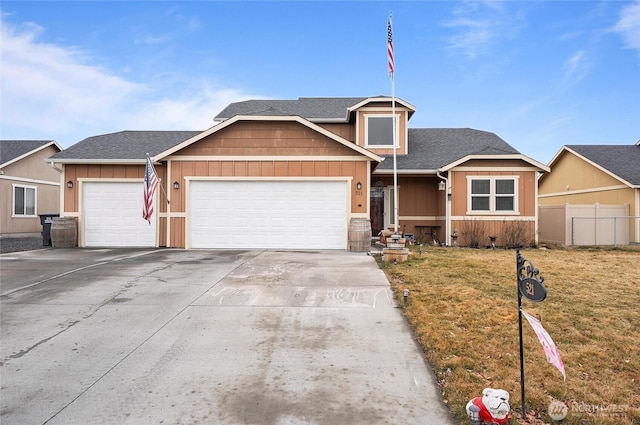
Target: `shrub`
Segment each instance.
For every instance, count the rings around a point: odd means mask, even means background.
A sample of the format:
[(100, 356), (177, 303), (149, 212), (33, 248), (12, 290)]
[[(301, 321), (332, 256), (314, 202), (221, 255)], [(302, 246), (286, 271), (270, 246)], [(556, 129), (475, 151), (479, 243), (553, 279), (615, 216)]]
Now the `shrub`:
[(502, 239), (506, 248), (521, 248), (525, 246), (527, 242), (527, 223), (521, 220), (510, 221), (504, 220), (502, 224)]
[(462, 234), (467, 246), (474, 248), (479, 248), (483, 242), (487, 239), (486, 232), (486, 226), (485, 222), (481, 220), (465, 219), (462, 225)]

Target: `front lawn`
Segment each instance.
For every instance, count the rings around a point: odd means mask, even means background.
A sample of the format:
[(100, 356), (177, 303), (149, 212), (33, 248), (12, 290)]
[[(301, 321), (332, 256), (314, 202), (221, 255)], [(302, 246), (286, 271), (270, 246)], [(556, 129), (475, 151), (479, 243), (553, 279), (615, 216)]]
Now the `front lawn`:
[[(502, 388), (510, 393), (512, 423), (553, 423), (547, 412), (550, 401), (561, 400), (568, 408), (568, 415), (562, 423), (571, 425), (596, 424), (640, 424), (640, 251), (617, 249), (522, 250), (521, 254), (539, 269), (548, 292), (546, 300), (536, 304), (523, 298), (523, 309), (539, 319), (558, 347), (564, 361), (567, 377), (564, 383), (561, 373), (547, 362), (541, 346), (528, 322), (523, 318), (527, 422), (521, 421), (520, 373), (515, 250), (425, 247), (421, 255), (413, 246), (410, 259), (403, 263), (381, 265), (391, 282), (394, 293), (439, 381), (444, 398), (459, 424), (468, 424), (464, 407), (469, 399), (480, 395), (484, 387)], [(404, 305), (403, 292), (409, 290), (408, 303)]]

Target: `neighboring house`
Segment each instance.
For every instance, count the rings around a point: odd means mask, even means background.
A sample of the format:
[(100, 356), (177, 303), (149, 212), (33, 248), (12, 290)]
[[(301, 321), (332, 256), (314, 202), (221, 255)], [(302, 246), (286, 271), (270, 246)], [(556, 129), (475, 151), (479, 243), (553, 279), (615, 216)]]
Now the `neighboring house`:
[[(537, 174), (549, 171), (546, 166), (521, 154), (493, 133), (468, 129), (410, 129), (408, 123), (416, 108), (403, 100), (380, 96), (353, 98), (300, 98), (296, 100), (250, 100), (231, 104), (215, 117), (217, 124), (205, 131), (129, 131), (90, 137), (49, 159), (64, 171), (63, 216), (77, 217), (79, 246), (161, 246), (187, 248), (347, 249), (351, 219), (371, 219), (372, 235), (394, 225), (393, 110), (397, 132), (398, 229), (415, 235), (436, 230), (439, 241), (448, 244), (454, 227), (460, 229), (459, 243), (463, 245), (470, 233), (463, 230), (470, 223), (483, 228), (482, 244), (487, 245), (492, 234), (502, 237), (505, 224), (520, 223), (528, 243), (537, 236)], [(142, 219), (143, 179), (147, 152), (152, 159), (161, 181), (151, 225)]]
[(60, 185), (61, 173), (45, 160), (63, 149), (54, 141), (46, 140), (0, 140), (0, 196), (2, 207), (0, 221), (0, 236), (18, 236), (42, 232), (42, 226), (39, 214), (59, 213), (60, 197)]
[(550, 162), (551, 172), (542, 176), (539, 181), (539, 191), (541, 242), (569, 245), (613, 245), (635, 243), (640, 243), (640, 141), (634, 145), (571, 145), (563, 146)]

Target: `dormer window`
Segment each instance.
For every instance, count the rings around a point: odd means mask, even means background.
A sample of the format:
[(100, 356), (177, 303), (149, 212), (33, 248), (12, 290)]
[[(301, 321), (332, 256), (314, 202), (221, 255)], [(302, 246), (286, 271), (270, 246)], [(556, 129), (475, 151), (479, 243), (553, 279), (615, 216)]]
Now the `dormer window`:
[[(366, 146), (383, 147), (393, 147), (393, 115), (385, 115), (377, 114), (375, 115), (365, 115), (365, 132)], [(396, 124), (397, 122), (397, 115), (396, 117)]]

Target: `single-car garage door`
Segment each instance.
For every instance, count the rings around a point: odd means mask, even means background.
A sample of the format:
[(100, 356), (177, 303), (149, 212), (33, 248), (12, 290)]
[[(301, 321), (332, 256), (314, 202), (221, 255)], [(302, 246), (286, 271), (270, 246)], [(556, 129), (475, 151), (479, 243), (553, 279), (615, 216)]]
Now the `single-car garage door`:
[(189, 244), (191, 248), (257, 248), (306, 249), (347, 249), (348, 195), (348, 182), (342, 181), (191, 181), (189, 192)]
[(142, 218), (143, 196), (143, 182), (85, 182), (82, 189), (84, 246), (89, 247), (155, 247), (157, 207), (152, 217), (151, 224)]

